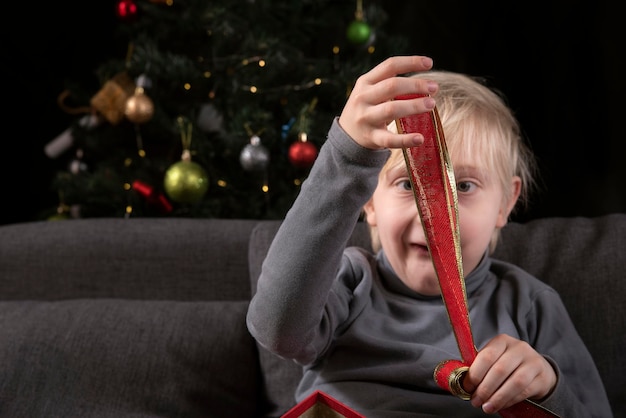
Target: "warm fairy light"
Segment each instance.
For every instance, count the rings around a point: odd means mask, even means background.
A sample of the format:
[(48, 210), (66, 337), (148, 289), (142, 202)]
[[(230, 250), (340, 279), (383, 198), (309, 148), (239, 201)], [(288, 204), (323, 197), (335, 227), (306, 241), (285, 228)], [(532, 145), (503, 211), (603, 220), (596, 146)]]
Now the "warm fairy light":
[(191, 84), (189, 83), (184, 83), (183, 88), (186, 90), (190, 90), (191, 88)]
[(269, 190), (269, 186), (266, 184), (261, 187), (263, 188), (261, 188), (264, 193), (267, 193)]
[(242, 66), (246, 66), (251, 63), (253, 62), (257, 62), (257, 63), (260, 67), (264, 67), (266, 65), (266, 61), (260, 57), (258, 56), (253, 56), (255, 57), (246, 58), (242, 59), (241, 64)]
[(124, 166), (126, 167), (130, 167), (132, 164), (132, 159), (130, 158), (125, 158), (124, 162)]
[(301, 180), (299, 178), (295, 178), (297, 179), (294, 179), (293, 183), (295, 184), (293, 185), (300, 186), (301, 184)]
[(208, 95), (208, 96), (210, 99), (214, 99), (216, 95), (215, 92), (216, 91), (210, 91)]
[(341, 51), (340, 50), (339, 46), (335, 45), (332, 49), (333, 54), (337, 54)]
[(314, 81), (314, 84), (317, 85), (321, 85), (322, 81), (322, 79), (318, 78), (317, 77)]
[(132, 206), (131, 205), (127, 205), (129, 206), (126, 206), (125, 210), (126, 214), (131, 214), (133, 210)]
[(225, 187), (227, 186), (227, 182), (225, 180), (221, 179), (220, 179), (218, 180), (217, 181), (217, 185), (220, 187)]
[(249, 88), (250, 92), (254, 93), (258, 93), (256, 92), (258, 91), (256, 86), (252, 86)]
[(210, 71), (205, 71), (203, 74), (203, 77), (205, 78), (209, 78), (213, 75), (212, 74)]
[(138, 155), (142, 158), (144, 158), (146, 155), (146, 153), (144, 149), (139, 149), (138, 151)]
[(132, 186), (128, 183), (124, 183), (123, 187), (126, 191), (130, 190)]
[(367, 50), (369, 52), (367, 53), (373, 54), (375, 51), (375, 47), (372, 45), (370, 45)]

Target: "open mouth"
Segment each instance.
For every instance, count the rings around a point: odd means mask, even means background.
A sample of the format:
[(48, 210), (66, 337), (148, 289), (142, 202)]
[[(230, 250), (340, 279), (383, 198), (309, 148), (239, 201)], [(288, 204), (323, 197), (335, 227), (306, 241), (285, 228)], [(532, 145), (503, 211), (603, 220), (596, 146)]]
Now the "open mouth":
[(430, 257), (429, 249), (428, 249), (427, 245), (423, 244), (420, 244), (414, 243), (410, 245), (412, 250), (416, 251), (419, 254), (425, 256)]

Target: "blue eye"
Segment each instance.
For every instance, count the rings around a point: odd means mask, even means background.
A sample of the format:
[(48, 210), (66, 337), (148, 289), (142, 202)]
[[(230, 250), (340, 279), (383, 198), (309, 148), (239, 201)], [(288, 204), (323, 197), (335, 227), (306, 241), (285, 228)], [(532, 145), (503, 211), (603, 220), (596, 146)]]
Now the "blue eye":
[(399, 183), (405, 190), (412, 190), (412, 186), (410, 180), (404, 180)]
[(402, 179), (398, 179), (393, 182), (393, 187), (403, 192), (406, 191), (412, 191), (412, 186), (410, 180), (406, 178)]
[(457, 182), (457, 191), (461, 193), (466, 193), (470, 192), (474, 190), (476, 186), (476, 184), (470, 181), (459, 181), (461, 182)]

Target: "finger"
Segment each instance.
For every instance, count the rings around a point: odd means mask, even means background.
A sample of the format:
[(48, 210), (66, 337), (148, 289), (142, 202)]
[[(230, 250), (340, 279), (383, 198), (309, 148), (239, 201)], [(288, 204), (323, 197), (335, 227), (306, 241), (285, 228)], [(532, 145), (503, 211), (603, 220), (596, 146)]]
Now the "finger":
[[(541, 381), (537, 383), (533, 389), (534, 382), (543, 369), (543, 358), (535, 353), (533, 349), (525, 342), (506, 336), (497, 336), (478, 354), (482, 354), (481, 361), (493, 361), (475, 390), (471, 401), (473, 406), (482, 408), (486, 413), (494, 413), (501, 409), (522, 401), (534, 393), (533, 390), (539, 390), (542, 386)], [(497, 359), (491, 356), (502, 351)]]
[(509, 376), (499, 388), (482, 405), (483, 411), (487, 413), (495, 413), (500, 410), (521, 402), (530, 396), (530, 386), (535, 376), (530, 376), (520, 368), (519, 368), (509, 375)]
[[(490, 413), (494, 413), (502, 409), (509, 407), (526, 399), (539, 399), (545, 397), (552, 389), (556, 383), (556, 375), (553, 371), (552, 367), (543, 356), (537, 354), (530, 356), (526, 356), (525, 360), (519, 362), (518, 367), (507, 377), (505, 381), (483, 405), (483, 411)], [(518, 344), (515, 350), (520, 351), (524, 350), (524, 344)]]
[(394, 120), (411, 115), (420, 114), (434, 109), (436, 105), (436, 100), (433, 98), (428, 96), (413, 99), (393, 100), (394, 107), (393, 105)]
[[(434, 81), (418, 78), (420, 77), (393, 77), (381, 81), (376, 84), (369, 85), (365, 88), (360, 87), (353, 91), (354, 95), (351, 99), (356, 102), (373, 106), (380, 106), (382, 110), (378, 110), (382, 115), (390, 120), (403, 116), (422, 112), (425, 110), (430, 110), (434, 107), (435, 103), (433, 98), (425, 97), (419, 97), (401, 100), (402, 104), (388, 107), (384, 107), (385, 103), (392, 101), (399, 96), (413, 94), (417, 94), (427, 96), (434, 95), (438, 89), (438, 84)], [(424, 107), (422, 103), (430, 103)]]
[(474, 392), (476, 389), (483, 381), (488, 372), (494, 363), (502, 356), (506, 349), (506, 342), (497, 336), (491, 340), (478, 352), (476, 357), (470, 366), (469, 370), (465, 379), (464, 380), (464, 385), (467, 391)]
[(360, 78), (372, 84), (375, 84), (385, 79), (399, 75), (413, 72), (426, 71), (432, 68), (433, 64), (433, 60), (429, 57), (423, 56), (395, 56), (386, 59)]
[(419, 133), (414, 133), (400, 134), (392, 132), (386, 129), (382, 129), (374, 132), (372, 138), (374, 142), (383, 148), (408, 148), (422, 145), (424, 141), (423, 135)]
[[(485, 401), (489, 399), (502, 383), (507, 375), (505, 368), (507, 367), (506, 362), (502, 361), (502, 357), (506, 354), (508, 346), (508, 338), (499, 335), (490, 340), (478, 353), (470, 367), (464, 382), (464, 388), (472, 394), (471, 402), (474, 407), (480, 407)], [(515, 367), (514, 365), (511, 370)]]
[(430, 97), (419, 97), (419, 98), (400, 100), (389, 100), (366, 108), (364, 115), (366, 120), (376, 121), (374, 125), (384, 128), (388, 127), (389, 123), (403, 117), (422, 113), (430, 111), (435, 108), (436, 102), (434, 98)]

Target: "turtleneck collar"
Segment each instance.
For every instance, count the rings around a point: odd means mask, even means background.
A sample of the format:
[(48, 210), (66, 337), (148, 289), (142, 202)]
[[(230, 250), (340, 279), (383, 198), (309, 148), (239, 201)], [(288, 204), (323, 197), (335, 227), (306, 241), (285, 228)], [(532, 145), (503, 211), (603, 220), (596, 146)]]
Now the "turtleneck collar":
[[(411, 289), (397, 276), (383, 250), (380, 250), (377, 256), (379, 268), (383, 286), (392, 292), (401, 294), (416, 299), (426, 300), (441, 299), (440, 295), (433, 296), (421, 294)], [(491, 259), (486, 251), (480, 262), (472, 272), (465, 277), (465, 282), (466, 292), (468, 296), (475, 292), (487, 278), (491, 263)]]

